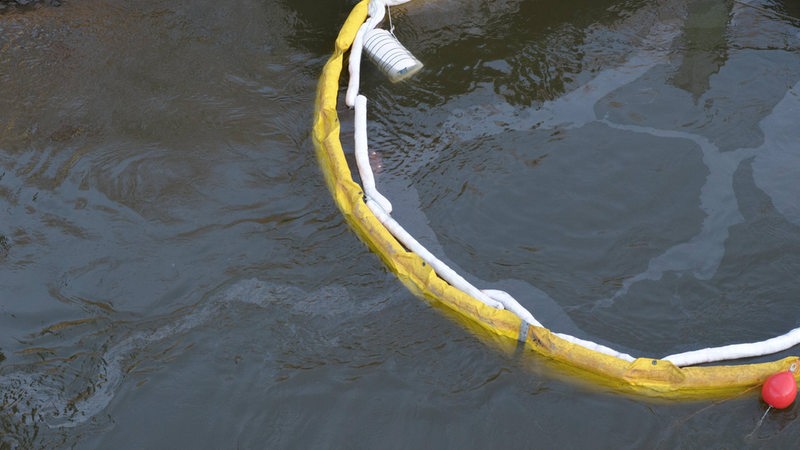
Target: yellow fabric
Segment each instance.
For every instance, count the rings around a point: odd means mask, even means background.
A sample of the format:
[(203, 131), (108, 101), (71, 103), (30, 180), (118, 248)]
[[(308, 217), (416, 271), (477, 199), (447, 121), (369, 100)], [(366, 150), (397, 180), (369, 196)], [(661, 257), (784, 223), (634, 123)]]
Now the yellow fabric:
[[(349, 224), (363, 241), (370, 247), (413, 293), (454, 310), (460, 319), (479, 326), (491, 333), (513, 340), (518, 340), (522, 321), (511, 312), (490, 307), (446, 283), (417, 255), (406, 250), (377, 219), (365, 204), (361, 187), (354, 182), (342, 148), (337, 110), (340, 77), (345, 52), (349, 49), (361, 24), (367, 19), (368, 0), (362, 0), (354, 8), (341, 29), (335, 44), (334, 52), (325, 66), (319, 81), (314, 118), (313, 139), (321, 168), (334, 199)], [(529, 326), (525, 347), (553, 360), (563, 373), (578, 376), (618, 391), (665, 399), (695, 399), (730, 396), (757, 389), (769, 375), (786, 370), (799, 361), (797, 357), (790, 357), (772, 362), (753, 364), (705, 366), (680, 368), (665, 360), (642, 358), (629, 362), (571, 343), (557, 336), (546, 328)], [(795, 370), (795, 379), (799, 378), (800, 370)]]

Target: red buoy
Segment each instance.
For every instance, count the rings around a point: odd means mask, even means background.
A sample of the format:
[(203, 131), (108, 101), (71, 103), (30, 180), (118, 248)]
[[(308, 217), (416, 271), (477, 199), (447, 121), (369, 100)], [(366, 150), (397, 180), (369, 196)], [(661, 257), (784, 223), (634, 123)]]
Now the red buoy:
[(762, 388), (762, 396), (765, 402), (771, 406), (780, 409), (786, 408), (795, 400), (797, 393), (797, 385), (793, 373), (789, 371), (785, 371), (771, 375), (765, 382)]

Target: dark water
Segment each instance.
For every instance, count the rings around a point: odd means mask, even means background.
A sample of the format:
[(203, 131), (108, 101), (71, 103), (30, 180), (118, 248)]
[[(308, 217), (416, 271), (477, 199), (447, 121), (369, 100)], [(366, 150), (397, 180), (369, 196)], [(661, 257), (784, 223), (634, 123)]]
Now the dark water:
[[(0, 449), (13, 448), (695, 448), (792, 447), (800, 440), (797, 407), (771, 412), (752, 435), (765, 408), (755, 395), (717, 402), (663, 404), (628, 398), (571, 380), (534, 355), (517, 353), (509, 343), (467, 328), (408, 293), (347, 228), (321, 180), (309, 134), (317, 77), (352, 1), (114, 2), (74, 0), (57, 7), (4, 7), (0, 19)], [(389, 85), (373, 66), (365, 65), (363, 92), (370, 98), (371, 140), (383, 166), (377, 184), (397, 205), (396, 216), (435, 251), (487, 286), (510, 290), (546, 324), (652, 357), (707, 345), (766, 338), (797, 326), (800, 264), (800, 134), (796, 126), (800, 105), (800, 9), (792, 2), (640, 1), (420, 1), (392, 10), (397, 34), (427, 68), (407, 84)], [(349, 116), (343, 115), (344, 139), (349, 138)]]

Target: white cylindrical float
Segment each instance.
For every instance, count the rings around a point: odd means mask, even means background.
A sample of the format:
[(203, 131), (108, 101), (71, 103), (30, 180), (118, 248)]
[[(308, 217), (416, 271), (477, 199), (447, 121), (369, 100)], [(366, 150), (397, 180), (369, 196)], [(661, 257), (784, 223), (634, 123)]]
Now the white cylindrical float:
[(393, 34), (384, 29), (375, 28), (366, 33), (364, 40), (364, 50), (367, 54), (378, 66), (381, 71), (389, 78), (391, 82), (398, 82), (410, 77), (419, 71), (424, 65), (416, 58), (401, 44)]

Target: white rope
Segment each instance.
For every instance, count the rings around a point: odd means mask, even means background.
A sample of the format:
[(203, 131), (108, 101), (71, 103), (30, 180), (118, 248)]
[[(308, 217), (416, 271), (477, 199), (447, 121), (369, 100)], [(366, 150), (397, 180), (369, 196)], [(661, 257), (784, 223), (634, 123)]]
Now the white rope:
[(636, 358), (628, 354), (620, 352), (611, 348), (591, 341), (585, 340), (563, 333), (553, 333), (565, 340), (583, 347), (630, 362), (634, 361)]
[(387, 13), (389, 24), (389, 34), (390, 32), (393, 36), (394, 34), (394, 26), (392, 22), (391, 9), (389, 5), (387, 5)]
[(678, 366), (687, 366), (705, 363), (753, 357), (776, 353), (790, 348), (796, 345), (800, 344), (800, 328), (796, 328), (783, 335), (758, 342), (735, 344), (686, 352), (672, 355), (663, 358)]
[(368, 13), (369, 17), (361, 26), (357, 32), (350, 50), (349, 63), (349, 70), (350, 76), (348, 86), (345, 97), (345, 102), (347, 106), (354, 107), (356, 97), (359, 91), (360, 77), (360, 66), (364, 35), (369, 31), (373, 29), (383, 20), (385, 13), (385, 0), (371, 0), (368, 6)]
[(539, 321), (535, 319), (531, 313), (520, 304), (515, 298), (505, 291), (490, 289), (485, 289), (481, 291), (491, 298), (503, 304), (509, 311), (513, 312), (528, 324), (541, 327), (544, 327)]
[(367, 128), (367, 98), (361, 94), (356, 97), (354, 116), (355, 115), (354, 133), (355, 145), (355, 156), (364, 191), (366, 197), (375, 201), (386, 213), (391, 213), (392, 209), (392, 205), (389, 200), (378, 191), (375, 184), (374, 176), (369, 159), (368, 149)]
[(367, 199), (367, 205), (383, 225), (408, 249), (419, 256), (436, 271), (439, 276), (447, 282), (484, 303), (497, 309), (504, 309), (503, 304), (491, 298), (475, 287), (444, 263), (433, 255), (385, 211), (380, 206), (377, 202)]

